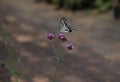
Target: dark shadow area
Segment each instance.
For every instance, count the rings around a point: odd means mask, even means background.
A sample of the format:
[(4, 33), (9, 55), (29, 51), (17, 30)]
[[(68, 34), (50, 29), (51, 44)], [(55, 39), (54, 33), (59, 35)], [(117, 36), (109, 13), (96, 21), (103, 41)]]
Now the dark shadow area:
[(4, 65), (0, 64), (0, 82), (11, 82), (9, 72), (10, 74), (9, 70), (4, 67)]

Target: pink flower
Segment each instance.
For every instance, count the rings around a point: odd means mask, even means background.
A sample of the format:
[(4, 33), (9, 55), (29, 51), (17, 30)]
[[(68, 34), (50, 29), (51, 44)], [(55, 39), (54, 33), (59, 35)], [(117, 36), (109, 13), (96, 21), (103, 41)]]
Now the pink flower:
[(51, 40), (55, 38), (55, 35), (53, 33), (49, 33), (47, 36), (47, 38)]
[(72, 44), (70, 43), (65, 46), (70, 50), (72, 50), (74, 48)]
[(59, 33), (58, 33), (57, 37), (59, 37), (57, 38), (63, 41), (63, 42), (67, 41), (67, 39), (63, 34)]

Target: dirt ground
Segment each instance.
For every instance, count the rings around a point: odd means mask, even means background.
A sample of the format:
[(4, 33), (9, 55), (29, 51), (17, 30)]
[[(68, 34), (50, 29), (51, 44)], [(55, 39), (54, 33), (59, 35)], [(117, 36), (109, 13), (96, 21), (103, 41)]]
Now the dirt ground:
[[(55, 6), (46, 4), (44, 3), (36, 3), (35, 4), (33, 0), (0, 0), (0, 21), (8, 35), (8, 37), (13, 37), (8, 39), (12, 45), (13, 49), (13, 52), (19, 57), (15, 59), (17, 64), (16, 66), (20, 73), (19, 82), (52, 82), (53, 76), (55, 69), (56, 60), (49, 40), (45, 37), (46, 34), (51, 32), (55, 33), (56, 31), (59, 27), (59, 21), (61, 17), (65, 17), (68, 19), (69, 23), (72, 27), (77, 29), (77, 31), (70, 33), (65, 33), (66, 36), (69, 42), (73, 43), (74, 47), (75, 48), (71, 51), (67, 50), (64, 45), (63, 43), (58, 40), (54, 40), (56, 50), (61, 57), (62, 59), (60, 63), (59, 71), (57, 73), (57, 81), (55, 82), (120, 82), (120, 21), (115, 21), (112, 16), (112, 12), (101, 14), (92, 13), (78, 12), (65, 11), (61, 9), (57, 10)], [(5, 51), (1, 50), (0, 55), (5, 56), (1, 59), (6, 58), (5, 62), (9, 59), (4, 55), (3, 55)], [(12, 76), (11, 78), (12, 82), (15, 82)], [(7, 78), (2, 78), (3, 80)], [(0, 47), (2, 49), (4, 47)], [(10, 81), (5, 81), (8, 82)]]

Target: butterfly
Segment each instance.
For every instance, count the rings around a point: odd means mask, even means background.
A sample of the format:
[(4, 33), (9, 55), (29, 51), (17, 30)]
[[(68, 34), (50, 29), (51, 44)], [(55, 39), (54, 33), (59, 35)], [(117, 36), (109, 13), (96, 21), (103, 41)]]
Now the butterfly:
[(70, 28), (70, 27), (67, 23), (67, 19), (64, 17), (63, 16), (60, 20), (59, 25), (59, 32), (70, 32), (70, 33), (76, 30), (77, 29), (74, 29)]

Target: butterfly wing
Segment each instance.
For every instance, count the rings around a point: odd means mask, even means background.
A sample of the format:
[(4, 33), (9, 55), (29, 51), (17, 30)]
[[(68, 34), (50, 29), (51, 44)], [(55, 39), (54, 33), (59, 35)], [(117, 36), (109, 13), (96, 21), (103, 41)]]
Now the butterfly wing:
[(70, 29), (69, 28), (67, 24), (67, 19), (64, 17), (60, 19), (60, 23), (59, 24), (60, 27), (59, 31), (62, 32), (69, 32)]

